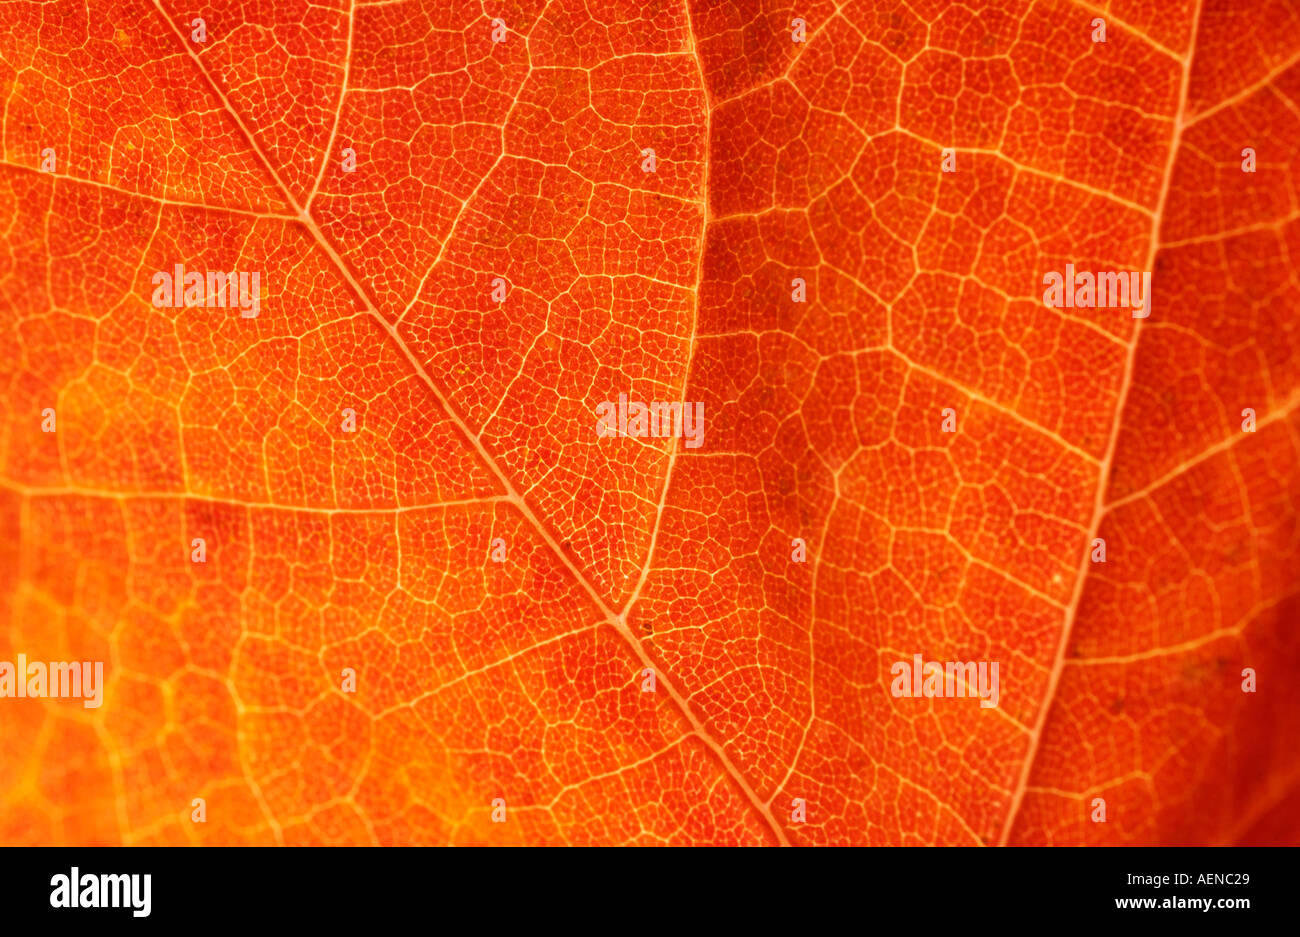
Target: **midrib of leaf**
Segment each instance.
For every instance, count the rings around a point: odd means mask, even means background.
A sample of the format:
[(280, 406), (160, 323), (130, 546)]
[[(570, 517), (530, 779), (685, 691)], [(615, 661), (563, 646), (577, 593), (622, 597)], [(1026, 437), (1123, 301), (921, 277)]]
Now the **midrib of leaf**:
[[(1106, 450), (1099, 468), (1092, 516), (1084, 542), (1072, 596), (1065, 612), (1062, 633), (1045, 692), (1016, 787), (1013, 791), (998, 845), (1007, 845), (1021, 806), (1062, 675), (1067, 651), (1091, 565), (1090, 558), (1092, 546), (1107, 512), (1106, 498), (1124, 412), (1132, 384), (1139, 338), (1146, 319), (1137, 319), (1129, 345), (1122, 374)], [(1154, 271), (1154, 264), (1160, 249), (1160, 229), (1170, 192), (1174, 168), (1185, 125), (1189, 86), (1204, 0), (1198, 0), (1193, 11), (1188, 49), (1181, 61), (1181, 80), (1161, 189), (1151, 223), (1151, 238), (1144, 269)]]
[[(453, 405), (449, 397), (412, 352), (396, 330), (378, 310), (367, 290), (357, 281), (346, 263), (323, 234), (308, 210), (299, 204), (248, 127), (177, 26), (161, 7), (160, 0), (152, 0), (155, 9), (181, 43), (182, 47), (245, 138), (251, 150), (271, 177), (295, 215), (364, 305), (367, 312), (388, 335), (438, 401), (445, 414), (474, 449), (506, 493), (506, 498), (528, 521), (589, 597), (605, 620), (622, 636), (642, 665), (655, 671), (657, 685), (665, 690), (692, 727), (693, 733), (711, 752), (734, 783), (740, 788), (781, 845), (790, 845), (785, 833), (718, 741), (708, 732), (685, 698), (655, 664), (626, 623), (625, 616), (617, 614), (604, 600), (588, 578), (559, 545), (558, 541), (517, 491), (511, 481)], [(354, 8), (349, 10), (349, 35), (355, 13)], [(342, 92), (337, 108), (344, 106)], [(705, 232), (701, 229), (701, 252)], [(321, 160), (329, 160), (327, 150)], [(698, 288), (696, 303), (698, 317)]]

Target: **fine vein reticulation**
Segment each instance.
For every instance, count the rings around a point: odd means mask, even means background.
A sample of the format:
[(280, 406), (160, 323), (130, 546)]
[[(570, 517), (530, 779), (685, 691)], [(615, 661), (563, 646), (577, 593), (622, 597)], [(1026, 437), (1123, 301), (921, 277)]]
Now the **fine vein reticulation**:
[[(0, 290), (11, 357), (0, 369), (9, 406), (0, 425), (0, 657), (106, 661), (105, 705), (92, 711), (66, 700), (0, 700), (0, 841), (15, 843), (506, 843), (997, 844), (1296, 842), (1300, 837), (1300, 705), (1287, 688), (1300, 669), (1297, 598), (1300, 365), (1294, 320), (1300, 205), (1291, 169), (1300, 128), (1300, 22), (1286, 3), (856, 3), (433, 3), (256, 4), (203, 17), (162, 0), (0, 6), (4, 227)], [(1001, 705), (890, 695), (890, 664), (912, 658), (1001, 661)], [(1043, 305), (1041, 277), (1065, 266), (1153, 272), (1152, 314)], [(597, 435), (596, 405), (620, 398), (704, 402), (705, 444)], [(185, 269), (261, 272), (261, 312), (151, 305), (151, 275)]]

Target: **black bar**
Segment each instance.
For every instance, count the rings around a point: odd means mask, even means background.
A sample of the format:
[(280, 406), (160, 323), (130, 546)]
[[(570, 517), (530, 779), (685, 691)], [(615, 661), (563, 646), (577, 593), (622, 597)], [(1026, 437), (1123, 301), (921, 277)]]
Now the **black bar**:
[[(732, 934), (747, 920), (769, 934), (787, 915), (799, 931), (864, 931), (892, 920), (913, 920), (915, 933), (955, 932), (976, 924), (1056, 929), (1081, 922), (1150, 927), (1207, 926), (1225, 932), (1287, 918), (1295, 906), (1295, 851), (1280, 849), (1131, 848), (708, 850), (553, 850), (290, 848), (12, 848), (1, 851), (0, 902), (6, 924), (70, 928), (109, 926), (118, 929), (265, 925), (331, 933), (351, 924), (370, 932), (380, 921), (414, 920), (418, 931), (495, 930), (516, 920), (520, 927), (665, 933), (695, 928), (704, 917), (727, 921)], [(143, 877), (130, 893), (120, 878), (107, 883), (120, 890), (119, 908), (51, 907), (70, 891), (73, 866), (85, 897), (99, 900), (102, 878), (85, 890), (88, 876), (149, 874), (148, 915), (143, 915)], [(1119, 902), (1154, 899), (1153, 908), (1119, 907)], [(68, 877), (66, 893), (59, 894), (60, 875)], [(858, 921), (852, 928), (835, 925), (834, 920)], [(477, 919), (483, 927), (456, 924)], [(578, 916), (593, 926), (576, 927)]]

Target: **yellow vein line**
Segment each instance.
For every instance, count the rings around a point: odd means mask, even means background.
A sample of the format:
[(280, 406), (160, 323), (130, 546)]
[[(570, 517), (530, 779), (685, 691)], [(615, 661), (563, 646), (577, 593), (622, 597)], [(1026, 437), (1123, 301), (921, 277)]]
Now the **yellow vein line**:
[(297, 202), (243, 120), (207, 70), (180, 30), (161, 8), (159, 0), (154, 0), (154, 5), (247, 139), (251, 149), (263, 163), (304, 226), (381, 328), (386, 332), (417, 374), (423, 379), (451, 422), (474, 448), (483, 462), (506, 492), (506, 498), (528, 520), (611, 625), (621, 634), (644, 667), (656, 669), (657, 683), (675, 702), (702, 742), (711, 749), (732, 779), (746, 795), (754, 809), (764, 818), (779, 841), (787, 842), (784, 832), (722, 747), (707, 731), (686, 700), (665, 674), (659, 674), (645, 650), (622, 618), (612, 610), (519, 493), (476, 434), (470, 429), (442, 389), (406, 344), (397, 331), (376, 308), (369, 295), (309, 214)]
[[(1118, 445), (1123, 414), (1133, 382), (1138, 344), (1144, 320), (1137, 319), (1124, 366), (1108, 443), (1099, 469), (1092, 516), (1077, 573), (1072, 597), (1064, 617), (1064, 625), (1050, 676), (1017, 783), (1009, 804), (999, 842), (1003, 846), (1008, 842), (1021, 806), (1043, 734), (1064, 669), (1066, 652), (1079, 609), (1089, 568), (1091, 545), (1104, 519), (1106, 511), (1105, 500), (1108, 482)], [(1197, 0), (1191, 27), (1191, 44), (1182, 64), (1180, 95), (1167, 156), (1161, 191), (1152, 223), (1151, 241), (1144, 269), (1151, 270), (1160, 247), (1160, 226), (1170, 193), (1174, 165), (1186, 120), (1189, 85), (1203, 0)]]
[(304, 203), (304, 208), (308, 211), (317, 194), (330, 160), (348, 91), (353, 42), (356, 17), (356, 6), (354, 2), (350, 6), (347, 14), (348, 26), (342, 81), (329, 137), (322, 153), (321, 165), (313, 186)]
[[(1229, 436), (1203, 450), (1197, 455), (1183, 462), (1143, 488), (1115, 500), (1106, 505), (1105, 512), (1109, 513), (1122, 506), (1148, 496), (1177, 478), (1217, 455), (1230, 450), (1242, 441), (1250, 438), (1249, 434), (1243, 432)], [(1285, 420), (1300, 407), (1300, 388), (1297, 388), (1280, 408), (1273, 410), (1257, 421), (1256, 432), (1273, 423)]]
[(124, 197), (137, 199), (168, 207), (201, 210), (207, 212), (223, 212), (255, 218), (282, 221), (293, 221), (293, 215), (271, 212), (264, 212), (229, 205), (196, 203), (176, 200), (150, 193), (133, 191), (101, 181), (74, 176), (62, 173), (49, 173), (30, 166), (0, 160), (0, 166), (78, 185), (92, 186)]

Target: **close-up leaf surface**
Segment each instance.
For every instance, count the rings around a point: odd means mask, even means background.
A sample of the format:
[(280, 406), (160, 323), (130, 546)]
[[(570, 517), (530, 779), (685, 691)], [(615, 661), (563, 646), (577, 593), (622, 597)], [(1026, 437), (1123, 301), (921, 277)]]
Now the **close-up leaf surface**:
[[(867, 0), (852, 2), (330, 0), (179, 5), (169, 0), (10, 0), (0, 5), (0, 392), (0, 660), (104, 661), (103, 701), (0, 698), (0, 844), (73, 845), (1030, 845), (1300, 845), (1300, 186), (1300, 9), (1287, 0)], [(912, 659), (999, 662), (999, 702), (891, 694), (892, 665)], [(1150, 272), (1149, 311), (1044, 303), (1044, 274), (1066, 270)], [(619, 398), (701, 405), (700, 441), (599, 433), (598, 408)], [(158, 304), (154, 276), (184, 271), (257, 271), (257, 314), (215, 303)]]

